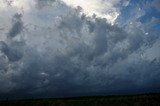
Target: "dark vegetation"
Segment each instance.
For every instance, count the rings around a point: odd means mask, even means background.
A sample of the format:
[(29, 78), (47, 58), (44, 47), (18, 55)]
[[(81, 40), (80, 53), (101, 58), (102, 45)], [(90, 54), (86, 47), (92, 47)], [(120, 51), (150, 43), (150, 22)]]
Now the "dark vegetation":
[(81, 97), (69, 98), (49, 99), (51, 98), (45, 99), (37, 99), (19, 100), (8, 100), (2, 101), (0, 102), (0, 106), (160, 106), (160, 94), (147, 94), (143, 95), (139, 95), (121, 96), (104, 96), (86, 97)]

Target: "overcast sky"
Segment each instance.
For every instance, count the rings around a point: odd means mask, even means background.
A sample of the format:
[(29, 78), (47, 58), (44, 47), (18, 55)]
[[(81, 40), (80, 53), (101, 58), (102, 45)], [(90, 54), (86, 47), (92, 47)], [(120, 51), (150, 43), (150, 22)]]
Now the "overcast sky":
[(53, 97), (81, 96), (96, 95), (130, 94), (154, 92), (160, 92), (160, 0), (0, 0), (0, 98), (10, 98)]

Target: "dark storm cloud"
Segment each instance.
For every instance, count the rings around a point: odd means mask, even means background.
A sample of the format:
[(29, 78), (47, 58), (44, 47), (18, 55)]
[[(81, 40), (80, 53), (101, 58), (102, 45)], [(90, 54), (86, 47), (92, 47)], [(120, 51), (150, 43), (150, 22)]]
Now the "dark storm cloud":
[(11, 44), (13, 46), (9, 48), (5, 48), (8, 49), (5, 53), (10, 61), (16, 61), (20, 60), (23, 56), (23, 47), (24, 43), (22, 42), (15, 42)]
[(8, 47), (6, 43), (4, 41), (0, 41), (0, 48), (1, 52), (6, 52)]
[(77, 17), (77, 16), (79, 12), (79, 10), (75, 10), (77, 11), (74, 11), (74, 13), (67, 14), (69, 15), (67, 17), (63, 17), (66, 19), (62, 20), (62, 21), (60, 25), (59, 24), (59, 29), (64, 30), (66, 29), (73, 33), (76, 31), (76, 33), (80, 34), (81, 29), (83, 24), (83, 20), (81, 20), (81, 17)]
[[(22, 30), (21, 26), (22, 27), (23, 27), (21, 19), (22, 16), (19, 14), (15, 14), (13, 17), (13, 23), (12, 27), (9, 31), (9, 32), (6, 36), (6, 41), (0, 41), (0, 72), (1, 80), (0, 80), (2, 87), (0, 88), (0, 92), (7, 92), (11, 90), (14, 85), (14, 82), (13, 84), (11, 80), (12, 78), (12, 76), (16, 75), (18, 72), (20, 63), (19, 62), (22, 57), (23, 57), (24, 43), (23, 41), (17, 41), (14, 39), (12, 38), (16, 37), (20, 37), (18, 36)], [(18, 23), (20, 22), (21, 24), (16, 24), (18, 21)], [(6, 78), (9, 77), (11, 78), (11, 79)]]
[(21, 19), (22, 15), (20, 14), (15, 14), (13, 18), (13, 25), (10, 31), (9, 32), (8, 36), (10, 37), (14, 37), (22, 31), (23, 27), (23, 23)]
[[(159, 40), (158, 36), (154, 37), (156, 32), (146, 35), (140, 27), (129, 24), (123, 27), (119, 27), (116, 25), (111, 25), (107, 23), (105, 19), (102, 19), (95, 16), (91, 17), (88, 17), (80, 13), (81, 9), (73, 9), (69, 7), (65, 7), (68, 12), (58, 17), (58, 22), (49, 24), (49, 28), (37, 26), (36, 30), (31, 28), (24, 32), (24, 25), (25, 23), (21, 14), (17, 14), (13, 16), (13, 22), (12, 27), (9, 31), (8, 36), (6, 41), (0, 41), (0, 82), (2, 86), (0, 89), (0, 93), (6, 95), (28, 96), (26, 95), (35, 96), (40, 96), (44, 97), (51, 96), (68, 96), (89, 95), (108, 94), (133, 93), (141, 91), (144, 89), (147, 91), (153, 91), (156, 89), (160, 88), (159, 82), (160, 68), (160, 58), (148, 60), (144, 58), (141, 58), (141, 51), (145, 52), (145, 48), (149, 48), (152, 44), (151, 42), (155, 42)], [(26, 40), (21, 39), (17, 40), (14, 38), (19, 37), (25, 38), (21, 32), (25, 33), (27, 37)], [(37, 5), (46, 5), (45, 3), (52, 1), (50, 0), (46, 2), (39, 0)], [(48, 8), (52, 8), (52, 6)]]
[(12, 39), (22, 32), (23, 28), (23, 23), (21, 19), (22, 18), (22, 14), (18, 14), (18, 13), (14, 15), (12, 21), (13, 21), (13, 25), (9, 32), (7, 36), (8, 42), (6, 42), (6, 43), (2, 41), (4, 43), (1, 43), (2, 49), (1, 51), (6, 55), (10, 62), (11, 61), (17, 61), (23, 57), (23, 50), (24, 42), (22, 41), (15, 41)]

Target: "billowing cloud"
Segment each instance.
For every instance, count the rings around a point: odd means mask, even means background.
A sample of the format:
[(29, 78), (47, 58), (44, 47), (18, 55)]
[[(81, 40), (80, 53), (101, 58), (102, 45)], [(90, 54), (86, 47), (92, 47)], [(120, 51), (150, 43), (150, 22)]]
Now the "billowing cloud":
[[(3, 19), (2, 23), (6, 26), (1, 31), (3, 36), (2, 40), (0, 36), (0, 94), (4, 97), (26, 97), (35, 96), (46, 97), (90, 95), (110, 94), (131, 93), (157, 91), (160, 86), (158, 83), (160, 80), (159, 76), (160, 72), (160, 53), (155, 53), (159, 51), (159, 31), (153, 28), (154, 24), (158, 22), (152, 20), (143, 24), (139, 19), (143, 15), (129, 19), (129, 21), (122, 25), (123, 20), (117, 20), (115, 25), (109, 23), (115, 21), (102, 16), (110, 11), (120, 13), (120, 7), (115, 8), (121, 1), (101, 1), (93, 0), (93, 2), (77, 1), (76, 0), (72, 2), (68, 0), (61, 1), (51, 0), (44, 1), (38, 0), (34, 0), (34, 6), (25, 12), (21, 11), (13, 10), (14, 5), (6, 8), (12, 13), (4, 14), (4, 9), (0, 11), (4, 16), (0, 16), (0, 19)], [(123, 6), (129, 6), (129, 1), (124, 1)], [(85, 10), (87, 5), (84, 3), (90, 3), (90, 7), (89, 10)], [(108, 7), (104, 8), (105, 3), (108, 3)], [(75, 6), (80, 6), (84, 12)], [(9, 16), (12, 18), (3, 18), (5, 16)]]
[(93, 1), (87, 0), (80, 0), (82, 1), (76, 0), (61, 0), (64, 2), (68, 5), (73, 7), (76, 8), (79, 6), (85, 14), (89, 16), (96, 15), (99, 17), (104, 18), (106, 18), (109, 23), (113, 24), (119, 15), (120, 13), (120, 8), (116, 8), (120, 5), (125, 6), (127, 6), (129, 1), (127, 0), (91, 0)]

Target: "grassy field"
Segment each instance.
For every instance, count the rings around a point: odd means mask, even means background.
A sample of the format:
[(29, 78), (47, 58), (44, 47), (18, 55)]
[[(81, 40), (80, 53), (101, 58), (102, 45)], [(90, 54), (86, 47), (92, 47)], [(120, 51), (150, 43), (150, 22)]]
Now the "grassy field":
[(39, 99), (21, 100), (12, 100), (8, 101), (8, 100), (0, 102), (0, 106), (160, 106), (160, 94), (147, 94), (143, 95), (121, 96), (109, 96), (103, 97), (105, 96), (89, 97), (80, 97), (72, 98), (48, 99)]

